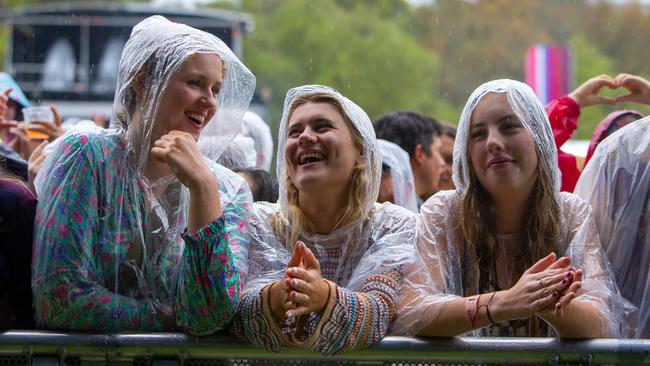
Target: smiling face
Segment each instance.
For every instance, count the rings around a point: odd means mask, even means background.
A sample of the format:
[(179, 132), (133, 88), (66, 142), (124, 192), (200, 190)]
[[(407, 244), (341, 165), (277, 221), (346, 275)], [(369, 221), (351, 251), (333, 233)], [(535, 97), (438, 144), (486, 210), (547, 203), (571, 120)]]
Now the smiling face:
[(480, 101), (472, 113), (469, 132), (469, 145), (468, 152), (471, 166), (480, 183), (494, 199), (505, 198), (509, 195), (518, 192), (529, 194), (535, 183), (538, 160), (534, 140), (519, 120), (509, 104), (505, 93), (487, 93)]
[(215, 54), (203, 54), (199, 53), (188, 58), (181, 67), (172, 77), (161, 100), (154, 126), (154, 134), (156, 138), (173, 130), (183, 131), (190, 134), (197, 140), (206, 124), (212, 119), (218, 109), (216, 100), (222, 86), (224, 75), (224, 69), (221, 59)]
[(287, 130), (287, 138), (284, 149), (288, 175), (299, 192), (317, 192), (321, 194), (348, 187), (351, 181), (354, 168), (361, 153), (361, 147), (354, 143), (353, 137), (350, 125), (336, 107), (330, 103), (320, 102), (307, 102), (295, 108), (289, 118)]

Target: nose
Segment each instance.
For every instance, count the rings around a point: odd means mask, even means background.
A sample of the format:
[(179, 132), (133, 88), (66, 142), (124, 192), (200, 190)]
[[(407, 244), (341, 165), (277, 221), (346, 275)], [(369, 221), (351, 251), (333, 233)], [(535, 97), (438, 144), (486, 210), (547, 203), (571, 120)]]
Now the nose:
[(216, 106), (216, 97), (213, 93), (212, 90), (207, 90), (202, 96), (199, 101), (202, 107), (207, 108), (215, 108)]
[(494, 130), (488, 130), (488, 135), (486, 141), (486, 147), (489, 152), (491, 152), (504, 149), (504, 145), (503, 136), (498, 131)]
[(316, 141), (316, 137), (312, 130), (308, 127), (302, 131), (298, 138), (298, 145), (301, 147), (307, 146), (315, 143)]

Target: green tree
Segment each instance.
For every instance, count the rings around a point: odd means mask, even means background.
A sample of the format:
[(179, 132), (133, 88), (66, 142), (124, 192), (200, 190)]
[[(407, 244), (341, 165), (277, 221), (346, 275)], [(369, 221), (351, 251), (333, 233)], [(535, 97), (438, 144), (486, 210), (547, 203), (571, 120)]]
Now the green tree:
[[(598, 75), (605, 74), (615, 77), (618, 73), (615, 60), (605, 54), (582, 34), (576, 34), (570, 41), (575, 63), (576, 87), (591, 78)], [(577, 130), (573, 138), (582, 139), (590, 139), (598, 123), (608, 114), (613, 111), (628, 108), (633, 108), (645, 114), (650, 113), (650, 107), (631, 103), (612, 105), (595, 105), (582, 109)], [(629, 93), (628, 91), (619, 89), (613, 90), (605, 88), (600, 94), (612, 98)]]
[(373, 118), (390, 111), (410, 109), (446, 118), (454, 115), (453, 109), (433, 96), (435, 81), (438, 77), (438, 58), (434, 53), (417, 44), (413, 37), (395, 21), (388, 20), (378, 21), (383, 14), (374, 11), (370, 5), (359, 4), (344, 6), (333, 0), (311, 2), (288, 0), (270, 6), (266, 4), (251, 5), (243, 8), (252, 12), (256, 20), (256, 29), (246, 42), (245, 61), (258, 78), (258, 87), (270, 87), (273, 93), (270, 109), (272, 121), (279, 121), (284, 94), (290, 87), (306, 84), (323, 84), (332, 86), (359, 104)]

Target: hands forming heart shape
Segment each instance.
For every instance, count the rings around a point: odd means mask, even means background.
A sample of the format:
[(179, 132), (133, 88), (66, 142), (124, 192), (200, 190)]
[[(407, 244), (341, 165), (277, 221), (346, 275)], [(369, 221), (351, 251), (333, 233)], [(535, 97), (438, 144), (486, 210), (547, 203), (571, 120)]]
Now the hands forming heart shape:
[[(646, 104), (650, 104), (650, 82), (643, 78), (635, 75), (622, 73), (614, 78), (607, 75), (601, 75), (588, 80), (568, 95), (582, 108), (592, 105), (599, 104), (606, 104), (611, 105), (626, 102), (633, 102)], [(612, 98), (599, 95), (600, 91), (605, 87), (616, 89), (622, 88), (629, 90), (628, 94)]]

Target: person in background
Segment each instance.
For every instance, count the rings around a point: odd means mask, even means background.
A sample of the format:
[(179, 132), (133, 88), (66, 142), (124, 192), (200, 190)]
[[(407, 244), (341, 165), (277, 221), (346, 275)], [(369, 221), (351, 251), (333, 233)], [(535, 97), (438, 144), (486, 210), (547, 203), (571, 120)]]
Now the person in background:
[(382, 172), (380, 188), (377, 203), (390, 202), (410, 210), (417, 213), (417, 198), (415, 194), (415, 188), (408, 153), (397, 145), (385, 140), (379, 139), (377, 140), (382, 159)]
[(17, 127), (16, 121), (22, 120), (22, 109), (30, 106), (30, 102), (12, 77), (7, 72), (0, 72), (0, 91), (4, 96), (3, 98), (6, 103), (4, 113), (0, 113), (0, 116), (4, 118), (4, 122), (0, 126), (0, 139), (3, 141), (7, 141), (6, 135), (8, 131), (4, 129), (6, 126)]
[(272, 203), (276, 203), (279, 195), (279, 189), (277, 180), (275, 177), (265, 170), (257, 168), (245, 168), (243, 169), (235, 169), (234, 171), (244, 178), (248, 184), (253, 195), (253, 201), (255, 202), (262, 201)]
[(453, 150), (456, 133), (456, 126), (448, 122), (442, 121), (440, 123), (441, 128), (440, 141), (441, 139), (440, 150), (440, 154), (445, 164), (441, 170), (439, 186), (439, 190), (446, 190), (455, 189), (452, 178)]
[(428, 198), (439, 190), (440, 175), (444, 162), (440, 154), (440, 126), (435, 120), (415, 112), (404, 111), (387, 114), (380, 117), (374, 124), (377, 137), (397, 144), (409, 154), (418, 202), (418, 207)]
[[(581, 110), (592, 105), (612, 105), (625, 102), (632, 102), (646, 104), (650, 104), (650, 82), (636, 75), (620, 74), (615, 78), (605, 75), (596, 76), (585, 82), (568, 95), (551, 101), (547, 104), (546, 109), (552, 128), (558, 152), (558, 162), (562, 177), (562, 191), (573, 192), (580, 175), (575, 156), (561, 150), (562, 145), (569, 139), (577, 127)], [(622, 127), (641, 117), (640, 113), (630, 110), (621, 110), (608, 115), (596, 128), (593, 134), (585, 164), (587, 163), (597, 144), (617, 129)], [(598, 95), (603, 88), (617, 89), (622, 88), (629, 90), (628, 94), (614, 98), (610, 98)]]
[(10, 329), (34, 329), (35, 325), (33, 314), (31, 286), (30, 281), (32, 245), (34, 218), (37, 203), (36, 198), (27, 188), (24, 182), (11, 175), (0, 173), (0, 331)]
[(11, 131), (19, 126), (18, 120), (22, 120), (22, 108), (26, 107), (30, 105), (29, 101), (13, 78), (8, 74), (4, 72), (0, 72), (0, 159), (6, 172), (19, 177), (25, 181), (27, 180), (27, 161), (15, 149), (21, 150), (18, 146), (19, 141), (15, 137)]
[(640, 112), (633, 110), (626, 109), (622, 110), (618, 110), (610, 113), (598, 124), (591, 138), (584, 164), (585, 167), (591, 159), (598, 145), (609, 136), (618, 130), (644, 117)]
[(256, 166), (256, 154), (254, 146), (254, 141), (249, 137), (239, 134), (237, 134), (231, 142), (227, 144), (227, 145), (219, 157), (216, 162), (221, 165), (233, 171), (240, 169), (250, 168)]
[(639, 308), (635, 338), (650, 338), (650, 156), (650, 118), (646, 117), (616, 131), (596, 148), (590, 161), (583, 171), (575, 189), (575, 193), (591, 204), (600, 239), (612, 266), (621, 294)]
[(252, 111), (247, 111), (243, 116), (241, 134), (251, 138), (254, 140), (254, 150), (256, 153), (256, 162), (255, 166), (268, 172), (270, 169), (273, 156), (273, 138), (268, 124), (256, 113)]

